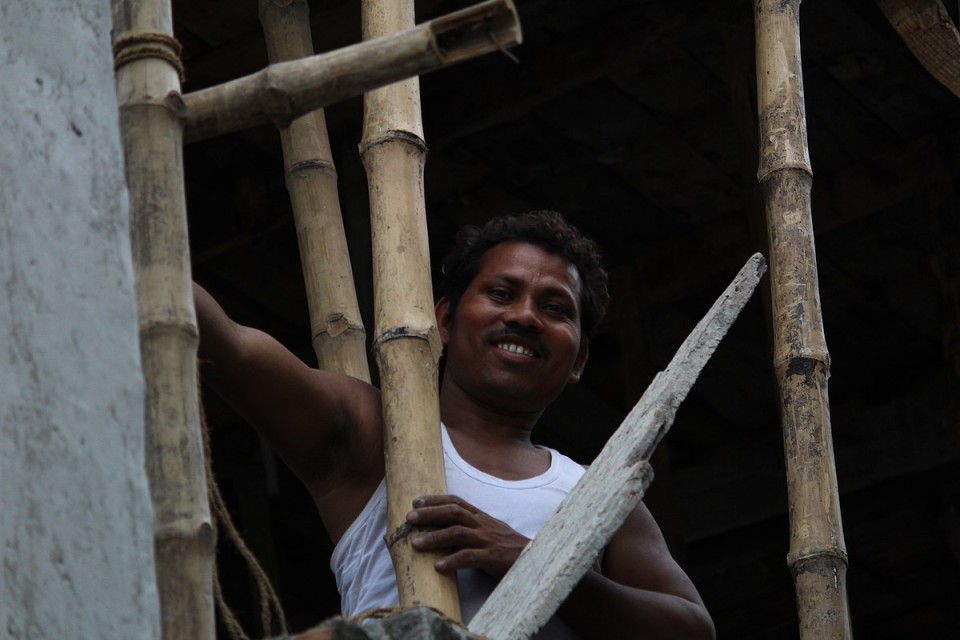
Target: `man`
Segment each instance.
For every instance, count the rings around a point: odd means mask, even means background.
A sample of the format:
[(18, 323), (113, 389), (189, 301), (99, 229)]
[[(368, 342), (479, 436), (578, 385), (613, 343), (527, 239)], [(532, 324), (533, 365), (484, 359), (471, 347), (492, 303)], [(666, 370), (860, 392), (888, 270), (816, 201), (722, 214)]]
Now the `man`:
[[(553, 211), (493, 220), (484, 227), (463, 229), (444, 265), (436, 316), (445, 355), (440, 404), (449, 496), (424, 496), (414, 502), (407, 521), (429, 529), (412, 538), (414, 549), (445, 553), (435, 566), (439, 572), (457, 571), (465, 620), (469, 619), (584, 471), (562, 454), (531, 444), (530, 434), (543, 411), (567, 385), (578, 382), (589, 355), (589, 335), (601, 321), (608, 299), (606, 280), (595, 245)], [(374, 387), (343, 375), (311, 369), (267, 335), (232, 322), (208, 294), (196, 288), (203, 378), (268, 439), (310, 492), (336, 548), (332, 560), (346, 616), (398, 601), (388, 552), (382, 540), (386, 524), (380, 394)], [(641, 503), (605, 548), (601, 561), (580, 582), (538, 638), (713, 638), (713, 624), (694, 586), (669, 554), (657, 524)]]

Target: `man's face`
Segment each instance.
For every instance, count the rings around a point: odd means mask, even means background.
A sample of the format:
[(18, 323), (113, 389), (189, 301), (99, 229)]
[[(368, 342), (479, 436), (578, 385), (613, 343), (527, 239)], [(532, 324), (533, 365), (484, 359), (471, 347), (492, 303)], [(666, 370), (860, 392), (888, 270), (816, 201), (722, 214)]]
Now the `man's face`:
[(447, 355), (443, 385), (452, 385), (475, 401), (492, 409), (516, 413), (540, 413), (568, 384), (578, 381), (587, 359), (587, 341), (581, 338), (580, 316), (582, 283), (576, 267), (563, 258), (536, 245), (516, 241), (493, 246), (485, 255), (479, 271), (464, 292), (455, 313), (451, 315), (448, 302), (443, 298), (437, 305), (437, 320)]

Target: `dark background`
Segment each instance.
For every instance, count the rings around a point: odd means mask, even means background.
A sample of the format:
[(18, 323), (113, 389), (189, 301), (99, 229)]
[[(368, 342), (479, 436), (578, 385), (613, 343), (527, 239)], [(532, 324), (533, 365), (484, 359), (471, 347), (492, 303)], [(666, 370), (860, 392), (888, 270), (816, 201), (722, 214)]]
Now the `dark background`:
[[(751, 253), (766, 250), (766, 229), (756, 181), (757, 161), (753, 5), (745, 0), (670, 2), (646, 0), (519, 0), (525, 43), (514, 51), (519, 65), (497, 53), (422, 77), (424, 127), (427, 142), (426, 197), (434, 265), (460, 225), (535, 208), (556, 208), (603, 245), (612, 280), (612, 309), (596, 337), (585, 377), (544, 418), (537, 437), (588, 463), (635, 400)], [(824, 322), (832, 359), (829, 393), (849, 567), (848, 589), (855, 635), (860, 638), (958, 638), (960, 591), (960, 448), (957, 405), (960, 262), (957, 181), (960, 171), (960, 100), (927, 74), (871, 0), (835, 0), (801, 5), (801, 35), (810, 150), (814, 170), (813, 211)], [(787, 554), (786, 482), (772, 362), (768, 283), (766, 279), (690, 394), (654, 460), (657, 478), (647, 497), (681, 563), (697, 584), (724, 639), (796, 638), (797, 618)], [(279, 139), (274, 129), (263, 127), (188, 146), (185, 155), (194, 273), (236, 318), (273, 333), (306, 361), (314, 361), (293, 222), (284, 183)], [(307, 494), (250, 430), (211, 394), (206, 394), (216, 476), (238, 525), (277, 585), (294, 629), (303, 629), (336, 612), (338, 601), (327, 563), (331, 549)], [(267, 63), (254, 0), (175, 0), (176, 35), (185, 46), (186, 92), (256, 71)], [(369, 231), (365, 177), (357, 155), (363, 105), (358, 97), (327, 109), (343, 211), (367, 333), (372, 334)], [(310, 1), (318, 51), (359, 41), (358, 2)], [(219, 555), (226, 595), (250, 630), (256, 629), (256, 593), (235, 552), (223, 542)], [(435, 0), (418, 2), (418, 20), (430, 19), (469, 3)]]

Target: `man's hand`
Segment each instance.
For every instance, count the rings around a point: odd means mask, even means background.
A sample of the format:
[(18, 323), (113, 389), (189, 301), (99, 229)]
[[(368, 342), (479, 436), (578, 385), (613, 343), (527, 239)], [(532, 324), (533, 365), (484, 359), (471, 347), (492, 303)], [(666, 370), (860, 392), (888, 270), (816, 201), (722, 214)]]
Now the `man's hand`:
[(435, 563), (436, 570), (446, 573), (465, 568), (477, 568), (497, 578), (502, 577), (515, 562), (520, 553), (530, 540), (514, 530), (505, 523), (491, 516), (456, 496), (444, 495), (418, 497), (413, 503), (414, 509), (407, 514), (407, 521), (414, 526), (433, 529), (416, 533), (410, 542), (417, 551), (450, 552)]

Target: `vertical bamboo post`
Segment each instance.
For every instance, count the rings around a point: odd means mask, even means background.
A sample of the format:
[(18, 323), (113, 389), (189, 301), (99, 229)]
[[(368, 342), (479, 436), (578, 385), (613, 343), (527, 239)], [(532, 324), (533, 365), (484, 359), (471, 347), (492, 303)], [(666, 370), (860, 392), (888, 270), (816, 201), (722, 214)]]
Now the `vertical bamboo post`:
[(146, 442), (147, 468), (155, 514), (155, 549), (164, 639), (211, 639), (215, 636), (212, 591), (214, 536), (209, 510), (200, 430), (196, 363), (198, 332), (192, 296), (182, 165), (182, 139), (179, 48), (172, 36), (172, 18), (169, 0), (113, 0), (114, 43), (121, 127), (133, 222), (132, 231), (142, 358), (146, 387)]
[(812, 173), (807, 146), (799, 36), (799, 0), (755, 0), (760, 149), (759, 178), (766, 206), (770, 251), (774, 336), (774, 365), (781, 396), (780, 408), (786, 461), (791, 538), (788, 562), (795, 580), (801, 640), (850, 638), (851, 634), (845, 582), (847, 560), (841, 520), (833, 452), (827, 390), (829, 359), (821, 317), (810, 201)]
[[(416, 495), (446, 492), (439, 424), (438, 363), (441, 347), (434, 316), (424, 198), (423, 176), (426, 148), (423, 138), (418, 77), (414, 77), (366, 94), (361, 155), (368, 178), (374, 261), (374, 288), (376, 312), (375, 349), (382, 382), (388, 509), (387, 539), (397, 576), (401, 606), (429, 605), (458, 620), (460, 616), (455, 579), (436, 572), (433, 566), (437, 556), (413, 551), (405, 518)], [(367, 40), (414, 25), (414, 0), (362, 0), (363, 36)]]
[[(292, 205), (305, 280), (313, 343), (320, 368), (340, 372), (368, 382), (370, 378), (366, 352), (365, 333), (359, 310), (337, 191), (337, 173), (333, 162), (323, 110), (316, 110), (294, 120), (289, 127), (280, 130), (285, 162), (286, 182)], [(314, 52), (309, 22), (309, 8), (306, 0), (260, 0), (259, 6), (270, 62), (275, 63), (311, 56)]]

